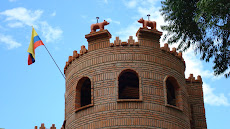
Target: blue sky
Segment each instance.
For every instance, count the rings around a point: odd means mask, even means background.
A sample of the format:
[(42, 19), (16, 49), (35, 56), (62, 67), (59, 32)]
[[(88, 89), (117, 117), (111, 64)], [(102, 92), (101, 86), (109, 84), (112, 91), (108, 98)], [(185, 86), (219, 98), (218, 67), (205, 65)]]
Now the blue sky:
[[(159, 12), (161, 5), (160, 0), (87, 0), (83, 1), (69, 0), (6, 0), (1, 0), (0, 17), (0, 55), (1, 59), (0, 68), (0, 88), (0, 128), (11, 129), (30, 129), (43, 123), (49, 128), (52, 124), (56, 124), (56, 128), (60, 128), (64, 119), (64, 103), (65, 81), (43, 46), (36, 48), (36, 62), (28, 67), (27, 63), (28, 55), (27, 51), (31, 36), (32, 26), (33, 25), (38, 34), (53, 56), (62, 71), (68, 58), (74, 50), (80, 51), (81, 44), (87, 46), (87, 41), (84, 36), (90, 32), (90, 25), (97, 22), (95, 17), (100, 17), (99, 22), (106, 20), (111, 23), (104, 28), (109, 30), (112, 35), (111, 43), (118, 35), (122, 41), (127, 41), (129, 36), (134, 36), (141, 24), (136, 21), (142, 17), (147, 20), (147, 14), (151, 14), (150, 20), (155, 20), (157, 23), (157, 29), (160, 30), (160, 25), (166, 24)], [(230, 79), (227, 79), (223, 76), (213, 77), (212, 63), (206, 63), (199, 60), (199, 55), (195, 56), (192, 49), (182, 54), (186, 62), (186, 70), (185, 75), (187, 78), (191, 72), (194, 76), (201, 75), (203, 80), (204, 96), (208, 129), (225, 129), (229, 128), (230, 114)], [(161, 47), (165, 43), (161, 41)]]

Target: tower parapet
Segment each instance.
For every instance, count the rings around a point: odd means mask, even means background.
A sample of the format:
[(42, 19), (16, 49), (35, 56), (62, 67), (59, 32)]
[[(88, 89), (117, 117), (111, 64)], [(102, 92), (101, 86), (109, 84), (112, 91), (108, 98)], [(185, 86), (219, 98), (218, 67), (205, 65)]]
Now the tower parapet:
[(203, 85), (202, 79), (200, 75), (197, 76), (197, 78), (196, 80), (194, 76), (193, 78), (193, 74), (190, 74), (190, 75), (187, 80), (186, 78), (186, 83), (188, 91), (189, 97), (189, 102), (191, 114), (190, 118), (191, 124), (191, 128), (207, 128), (205, 113), (205, 110), (203, 96), (203, 90), (202, 83)]
[(112, 37), (108, 30), (102, 30), (104, 31), (100, 31), (93, 33), (91, 33), (87, 35), (85, 35), (86, 40), (87, 38), (88, 43), (88, 47), (89, 51), (92, 51), (98, 49), (105, 48), (110, 46), (110, 38)]
[[(39, 126), (35, 126), (35, 128), (33, 129), (47, 129), (44, 124), (43, 122), (39, 128), (37, 127)], [(53, 125), (49, 128), (52, 129), (56, 129), (55, 124), (51, 124)], [(63, 127), (60, 129), (65, 129)]]
[(65, 129), (122, 128), (166, 128), (189, 129), (195, 127), (208, 128), (204, 125), (206, 124), (204, 112), (199, 110), (203, 103), (202, 80), (200, 76), (195, 80), (192, 75), (186, 80), (184, 75), (185, 63), (181, 52), (176, 52), (176, 48), (170, 49), (167, 44), (160, 48), (159, 38), (163, 34), (155, 29), (141, 28), (136, 33), (138, 39), (137, 43), (131, 35), (128, 40), (124, 42), (117, 37), (113, 43), (110, 43), (111, 35), (108, 30), (101, 30), (97, 32), (93, 32), (85, 36), (88, 42), (88, 50), (82, 45), (80, 53), (73, 51), (73, 55), (69, 57), (65, 67), (66, 82), (65, 105)]
[(149, 47), (160, 48), (160, 46), (159, 41), (162, 34), (163, 33), (157, 30), (151, 30), (150, 28), (150, 30), (146, 28), (139, 28), (139, 29), (136, 34), (136, 35), (138, 39), (138, 41), (141, 46), (147, 46)]

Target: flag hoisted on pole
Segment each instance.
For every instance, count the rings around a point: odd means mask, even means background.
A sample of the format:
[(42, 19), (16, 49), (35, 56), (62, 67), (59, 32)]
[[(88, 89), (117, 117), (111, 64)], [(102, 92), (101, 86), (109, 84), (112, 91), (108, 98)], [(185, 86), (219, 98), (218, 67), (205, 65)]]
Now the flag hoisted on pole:
[(31, 39), (28, 50), (26, 51), (29, 52), (28, 61), (28, 65), (30, 65), (35, 62), (35, 49), (39, 46), (44, 45), (42, 41), (38, 35), (33, 27), (32, 28), (32, 32)]
[(28, 49), (27, 52), (29, 52), (28, 61), (28, 65), (30, 65), (35, 62), (35, 49), (39, 46), (43, 45), (46, 49), (50, 56), (53, 60), (60, 72), (64, 78), (65, 80), (65, 77), (63, 73), (61, 71), (59, 67), (50, 53), (45, 45), (42, 41), (33, 27), (32, 28), (32, 32), (30, 44)]

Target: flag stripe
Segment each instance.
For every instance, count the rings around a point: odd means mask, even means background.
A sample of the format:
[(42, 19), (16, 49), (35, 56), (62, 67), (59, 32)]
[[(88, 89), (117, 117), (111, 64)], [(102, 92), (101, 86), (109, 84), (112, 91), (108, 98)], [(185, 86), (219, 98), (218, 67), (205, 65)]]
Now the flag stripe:
[(28, 58), (28, 65), (29, 65), (35, 62), (35, 60), (32, 55), (33, 54), (29, 53)]
[(40, 40), (41, 40), (39, 36), (38, 35), (34, 37), (34, 43)]
[(34, 43), (34, 51), (38, 46), (43, 45), (44, 45), (42, 41), (40, 40), (35, 42)]

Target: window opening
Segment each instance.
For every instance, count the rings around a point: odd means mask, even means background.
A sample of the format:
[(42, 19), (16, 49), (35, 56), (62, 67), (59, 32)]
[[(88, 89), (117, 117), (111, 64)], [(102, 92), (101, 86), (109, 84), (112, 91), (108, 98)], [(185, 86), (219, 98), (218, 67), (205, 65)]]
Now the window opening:
[(175, 106), (176, 106), (176, 88), (178, 88), (178, 85), (175, 79), (171, 77), (169, 77), (166, 81), (167, 96), (167, 104), (169, 104)]
[(83, 83), (82, 87), (81, 88), (81, 107), (86, 105), (91, 104), (91, 83), (89, 78), (87, 78)]
[(139, 79), (136, 72), (132, 71), (124, 71), (120, 74), (119, 79), (119, 99), (139, 99)]

